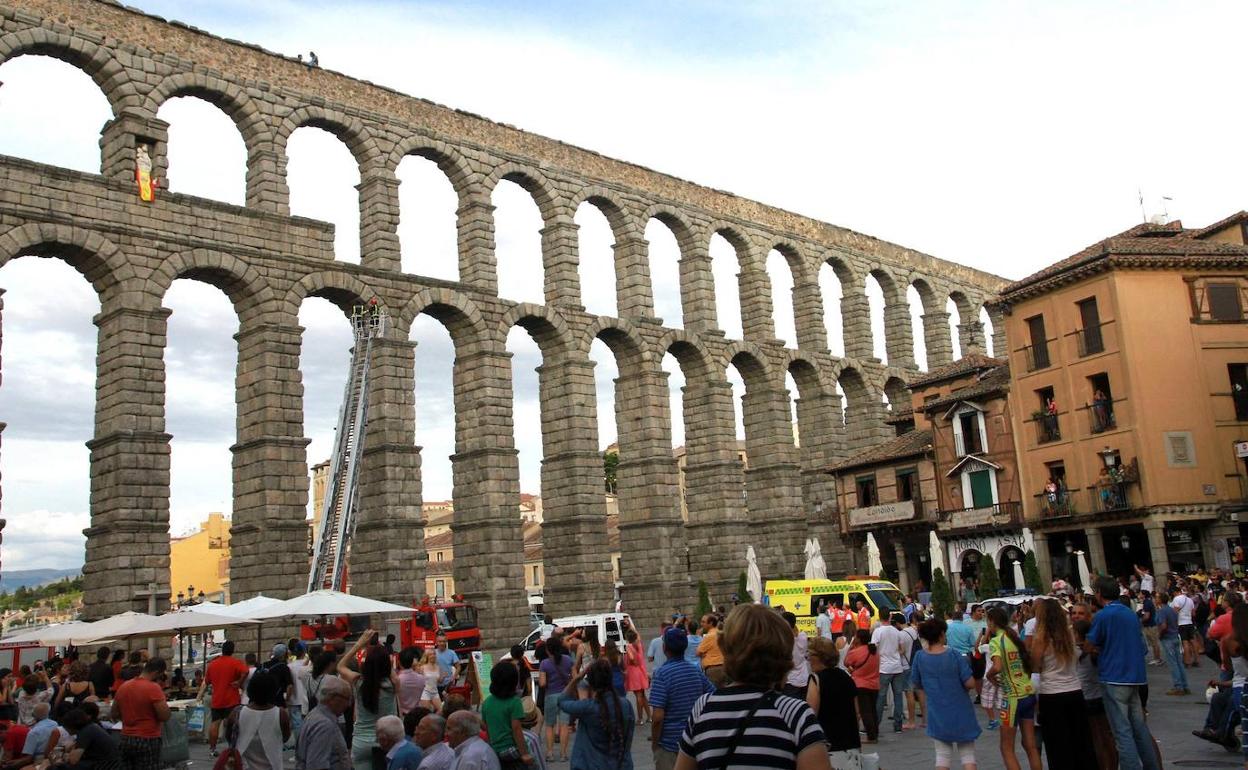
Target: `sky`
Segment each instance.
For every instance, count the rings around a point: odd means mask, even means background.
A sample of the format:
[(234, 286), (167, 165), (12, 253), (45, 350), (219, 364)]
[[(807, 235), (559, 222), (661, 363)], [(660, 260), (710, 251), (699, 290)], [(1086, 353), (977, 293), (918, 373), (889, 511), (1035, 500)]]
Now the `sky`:
[[(1241, 134), (1248, 111), (1238, 86), (1248, 5), (1238, 2), (1049, 2), (684, 2), (275, 2), (135, 0), (146, 11), (291, 55), (316, 50), (322, 66), (658, 170), (824, 220), (1010, 278), (1020, 277), (1163, 211), (1199, 226), (1246, 207)], [(20, 259), (0, 269), (4, 306), (3, 383), (0, 387), (5, 569), (75, 566), (80, 563), (88, 506), (87, 441), (92, 435), (96, 296), (79, 274), (56, 260)], [(182, 279), (168, 293), (167, 408), (172, 444), (171, 530), (188, 532), (211, 511), (229, 512), (236, 318), (221, 292)], [(99, 168), (98, 134), (109, 108), (87, 76), (45, 57), (23, 57), (0, 65), (0, 153), (93, 172)], [(245, 151), (233, 123), (208, 104), (187, 97), (166, 104), (159, 116), (170, 123), (170, 189), (242, 204)], [(337, 224), (336, 258), (358, 262), (357, 171), (345, 147), (319, 129), (305, 128), (289, 141), (291, 210)], [(423, 318), (415, 325), (417, 429), (426, 501), (449, 498), (453, 424), (450, 338), (438, 323)], [(411, 157), (399, 169), (403, 270), (455, 280), (454, 194), (433, 164)], [(303, 306), (305, 411), (310, 463), (328, 457), (346, 370), (349, 329), (339, 310), (313, 298)], [(504, 183), (495, 194), (501, 294), (512, 299), (541, 299), (538, 209), (520, 188)], [(536, 397), (539, 351), (521, 329), (509, 337), (515, 381), (515, 419), (523, 491), (540, 492), (540, 412)], [(584, 303), (594, 312), (614, 314), (609, 229), (600, 213), (586, 205), (578, 214)], [(711, 243), (721, 328), (740, 337), (732, 247)], [(596, 342), (600, 445), (614, 440), (612, 356)], [(647, 227), (656, 286), (674, 286), (676, 243), (661, 224)], [(769, 261), (778, 336), (794, 345), (787, 270), (776, 254)], [(821, 275), (832, 352), (841, 352), (835, 276)], [(669, 356), (674, 445), (682, 443), (679, 370)], [(680, 325), (679, 298), (659, 290), (656, 311), (670, 325)], [(867, 285), (875, 319), (874, 346), (884, 359), (879, 288)], [(916, 325), (916, 356), (924, 363), (921, 328)]]

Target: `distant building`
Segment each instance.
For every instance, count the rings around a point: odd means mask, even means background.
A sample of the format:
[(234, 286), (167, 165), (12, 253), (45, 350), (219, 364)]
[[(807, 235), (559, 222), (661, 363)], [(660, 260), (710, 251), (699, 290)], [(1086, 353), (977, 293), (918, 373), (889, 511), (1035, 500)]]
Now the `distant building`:
[(230, 521), (222, 512), (212, 512), (196, 531), (183, 536), (171, 538), (170, 555), (170, 583), (171, 601), (180, 592), (186, 593), (188, 588), (193, 586), (195, 595), (202, 591), (206, 600), (223, 603), (228, 600), (230, 545)]

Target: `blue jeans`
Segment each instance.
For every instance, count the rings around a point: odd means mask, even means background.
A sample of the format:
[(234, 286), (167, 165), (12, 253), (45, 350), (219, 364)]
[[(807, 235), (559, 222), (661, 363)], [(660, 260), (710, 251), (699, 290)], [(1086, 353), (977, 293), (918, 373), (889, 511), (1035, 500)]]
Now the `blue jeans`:
[(1161, 770), (1158, 764), (1151, 734), (1145, 722), (1143, 709), (1139, 696), (1139, 686), (1103, 684), (1105, 695), (1103, 701), (1108, 720), (1119, 756), (1119, 766), (1121, 770)]
[(883, 722), (885, 694), (891, 689), (892, 693), (893, 720), (894, 730), (900, 730), (904, 717), (904, 687), (909, 675), (905, 672), (894, 674), (880, 674), (880, 692), (876, 707), (878, 724)]
[(1171, 674), (1173, 689), (1189, 690), (1182, 654), (1182, 643), (1180, 638), (1177, 635), (1161, 639), (1160, 642), (1163, 654)]

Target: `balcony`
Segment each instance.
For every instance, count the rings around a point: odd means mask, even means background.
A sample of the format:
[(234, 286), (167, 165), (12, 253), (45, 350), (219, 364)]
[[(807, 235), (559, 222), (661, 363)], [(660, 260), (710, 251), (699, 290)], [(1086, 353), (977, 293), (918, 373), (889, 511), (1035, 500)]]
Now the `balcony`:
[(1022, 524), (1022, 515), (1021, 504), (1017, 502), (1004, 502), (988, 506), (945, 510), (939, 512), (938, 519), (942, 529), (955, 530), (986, 527), (998, 527)]
[(1072, 517), (1078, 513), (1074, 493), (1070, 490), (1062, 488), (1054, 492), (1044, 492), (1037, 495), (1040, 501), (1040, 509), (1041, 517), (1046, 519)]
[(985, 450), (979, 431), (977, 430), (969, 434), (965, 433), (954, 433), (954, 440), (956, 456), (960, 458), (972, 454), (982, 454)]
[(1031, 372), (1046, 368), (1051, 365), (1047, 343), (1043, 343), (1037, 345), (1027, 346), (1022, 349), (1025, 357), (1027, 371)]
[(902, 501), (855, 508), (849, 511), (849, 524), (851, 528), (872, 527), (877, 525), (914, 520), (917, 510), (921, 510), (919, 501), (913, 500)]
[(1061, 440), (1060, 419), (1059, 415), (1051, 414), (1041, 411), (1036, 411), (1032, 416), (1036, 428), (1037, 444), (1049, 443)]
[(1094, 510), (1100, 513), (1106, 513), (1129, 510), (1132, 508), (1129, 493), (1129, 488), (1138, 484), (1139, 480), (1138, 460), (1134, 458), (1130, 463), (1123, 465), (1116, 465), (1104, 470), (1091, 490)]
[(1114, 410), (1114, 399), (1107, 397), (1102, 399), (1095, 400), (1088, 406), (1091, 432), (1097, 434), (1117, 428)]
[(1076, 330), (1076, 337), (1079, 357), (1084, 357), (1103, 352), (1105, 348), (1102, 332), (1103, 323)]

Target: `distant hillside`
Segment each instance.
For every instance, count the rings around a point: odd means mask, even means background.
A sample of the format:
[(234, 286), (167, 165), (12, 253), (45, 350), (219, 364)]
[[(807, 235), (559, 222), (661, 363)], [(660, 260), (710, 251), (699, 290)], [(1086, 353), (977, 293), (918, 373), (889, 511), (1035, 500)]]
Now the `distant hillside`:
[(19, 587), (35, 587), (47, 584), (68, 577), (75, 577), (81, 573), (81, 568), (73, 568), (69, 569), (41, 569), (19, 570), (6, 570), (0, 574), (0, 591), (12, 593)]

